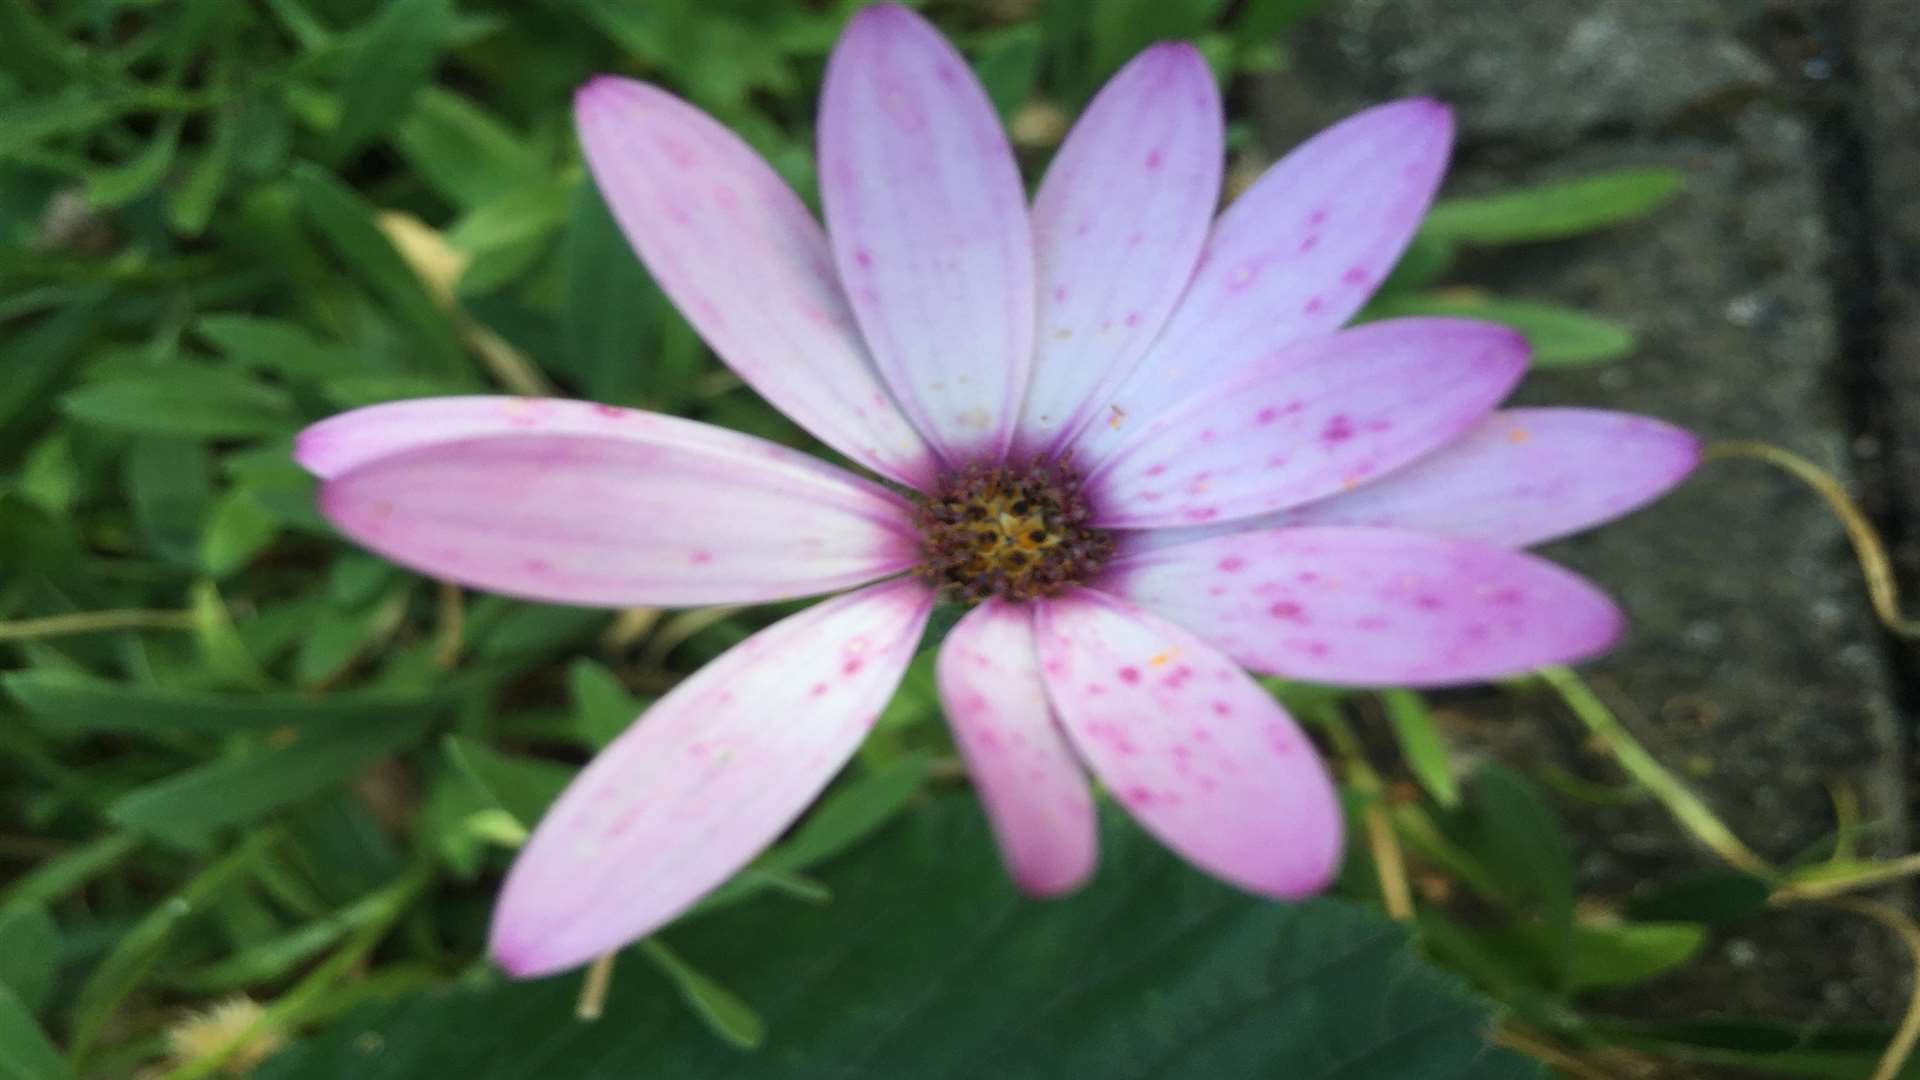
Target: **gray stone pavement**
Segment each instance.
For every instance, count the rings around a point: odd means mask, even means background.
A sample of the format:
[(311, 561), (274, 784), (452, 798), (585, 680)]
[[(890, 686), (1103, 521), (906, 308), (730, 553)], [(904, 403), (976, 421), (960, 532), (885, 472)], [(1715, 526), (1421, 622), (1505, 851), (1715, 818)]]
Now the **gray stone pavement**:
[[(1294, 37), (1294, 67), (1251, 90), (1262, 146), (1276, 152), (1358, 106), (1398, 95), (1432, 93), (1457, 106), (1462, 136), (1448, 192), (1467, 193), (1609, 167), (1663, 163), (1685, 170), (1688, 191), (1652, 221), (1589, 239), (1510, 250), (1466, 262), (1452, 278), (1515, 296), (1572, 303), (1628, 321), (1641, 337), (1640, 352), (1619, 366), (1533, 375), (1522, 400), (1630, 408), (1679, 421), (1713, 440), (1761, 438), (1834, 469), (1861, 497), (1901, 554), (1903, 581), (1920, 602), (1920, 6), (1911, 0), (1333, 0)], [(1697, 788), (1764, 857), (1785, 862), (1833, 830), (1831, 781), (1851, 786), (1872, 824), (1867, 851), (1910, 851), (1911, 706), (1920, 700), (1920, 652), (1894, 641), (1875, 623), (1842, 529), (1806, 488), (1758, 463), (1718, 462), (1653, 510), (1550, 551), (1613, 589), (1636, 623), (1622, 650), (1590, 670), (1652, 750), (1696, 779)], [(1809, 1022), (1895, 1019), (1909, 977), (1898, 947), (1867, 923), (1818, 913), (1767, 914), (1718, 937), (1704, 962), (1619, 1007), (1658, 1015), (1761, 1014)], [(1584, 885), (1600, 896), (1625, 897), (1645, 882), (1713, 864), (1657, 811), (1601, 810), (1565, 803), (1582, 836)], [(1613, 777), (1548, 701), (1476, 727), (1471, 738), (1521, 766), (1551, 760), (1590, 778)]]

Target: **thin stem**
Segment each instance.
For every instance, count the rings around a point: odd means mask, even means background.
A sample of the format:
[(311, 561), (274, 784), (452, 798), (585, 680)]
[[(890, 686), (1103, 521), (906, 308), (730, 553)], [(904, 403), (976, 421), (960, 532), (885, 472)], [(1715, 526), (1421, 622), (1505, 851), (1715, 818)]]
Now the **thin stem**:
[(1803, 481), (1824, 499), (1843, 524), (1858, 558), (1875, 614), (1888, 630), (1904, 638), (1920, 638), (1920, 620), (1909, 619), (1901, 614), (1898, 588), (1886, 547), (1871, 523), (1838, 480), (1810, 461), (1781, 448), (1758, 442), (1726, 442), (1709, 447), (1704, 459), (1748, 458), (1771, 464)]
[[(1902, 1021), (1870, 1080), (1897, 1080), (1920, 1040), (1920, 977), (1916, 977)], [(1895, 932), (1906, 946), (1918, 972), (1920, 972), (1920, 926), (1902, 912), (1878, 901), (1851, 897), (1830, 901), (1835, 906), (1874, 919)]]
[(186, 611), (120, 609), (78, 613), (0, 622), (0, 642), (35, 639), (87, 633), (134, 630), (184, 630), (192, 628), (192, 614)]
[(1712, 810), (1644, 748), (1577, 674), (1563, 666), (1541, 668), (1540, 677), (1557, 692), (1576, 717), (1608, 747), (1622, 767), (1668, 809), (1696, 838), (1732, 867), (1757, 876), (1772, 877), (1775, 872), (1715, 815)]
[(583, 1022), (595, 1021), (601, 1018), (609, 991), (616, 953), (608, 953), (597, 958), (588, 969), (576, 1007), (575, 1016)]

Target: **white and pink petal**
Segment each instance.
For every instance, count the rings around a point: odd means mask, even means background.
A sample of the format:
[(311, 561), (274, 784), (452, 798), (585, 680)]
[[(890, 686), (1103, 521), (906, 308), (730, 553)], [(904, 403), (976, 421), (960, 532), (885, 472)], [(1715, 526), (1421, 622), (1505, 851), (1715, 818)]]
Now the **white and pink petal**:
[[(564, 402), (515, 399), (466, 399), (378, 406), (326, 420), (301, 441), (302, 460), (328, 477), (317, 497), (322, 511), (342, 532), (378, 555), (443, 580), (544, 602), (605, 606), (690, 606), (768, 601), (838, 590), (906, 570), (919, 556), (908, 503), (883, 487), (778, 445), (707, 425), (657, 414)], [(503, 431), (486, 427), (501, 416), (527, 418), (526, 426)]]
[(1194, 386), (1230, 377), (1241, 366), (1291, 344), (1326, 334), (1344, 325), (1375, 292), (1414, 235), (1437, 190), (1450, 153), (1454, 126), (1449, 109), (1436, 101), (1415, 98), (1366, 110), (1316, 135), (1273, 166), (1221, 216), (1206, 244), (1198, 271), (1157, 342), (1127, 380), (1106, 397), (1083, 436), (1089, 456), (1097, 457), (1112, 438), (1110, 421), (1143, 420)]
[(1359, 487), (1445, 445), (1482, 420), (1519, 380), (1527, 364), (1528, 348), (1522, 336), (1497, 324), (1450, 318), (1410, 318), (1379, 322), (1286, 347), (1228, 379), (1205, 383), (1139, 424), (1092, 467), (1087, 480), (1098, 524), (1121, 529), (1201, 525), (1272, 512)]
[(1079, 887), (1093, 871), (1097, 857), (1097, 822), (1090, 788), (1076, 756), (1056, 724), (1040, 675), (1033, 633), (1031, 607), (990, 600), (964, 616), (941, 645), (936, 667), (942, 703), (1011, 877), (1024, 891), (1037, 896), (1060, 895)]
[(810, 804), (858, 747), (900, 681), (930, 613), (931, 593), (915, 583), (897, 581), (827, 601), (761, 631), (697, 672), (656, 703), (578, 775), (536, 828), (508, 875), (493, 918), (490, 949), (495, 961), (516, 977), (534, 977), (576, 966), (645, 936), (680, 914), (760, 853)]
[(1224, 157), (1223, 113), (1213, 74), (1199, 52), (1185, 43), (1160, 43), (1142, 52), (1105, 85), (1076, 123), (1052, 161), (1035, 197), (1032, 215), (1040, 295), (1034, 367), (1016, 438), (1017, 455), (1052, 454), (1083, 425), (1088, 413), (1127, 376), (1160, 332), (1192, 277), (1218, 202)]
[(1232, 661), (1188, 631), (1110, 596), (1085, 589), (1038, 605), (1036, 627), (1043, 679), (1056, 711), (1080, 755), (1132, 816), (1167, 846), (1206, 872), (1259, 895), (1296, 899), (1325, 888), (1338, 868), (1342, 850), (1342, 813), (1331, 779), (1309, 740), (1273, 698)]
[(1100, 586), (1189, 629), (1252, 670), (1306, 681), (1365, 686), (1442, 686), (1520, 675), (1545, 665), (1578, 662), (1611, 648), (1624, 629), (1624, 619), (1609, 597), (1579, 576), (1537, 556), (1485, 544), (1397, 530), (1338, 526), (1314, 526), (1242, 532), (1121, 557), (1110, 564)]
[(1517, 408), (1498, 411), (1466, 434), (1414, 463), (1360, 487), (1286, 510), (1216, 526), (1145, 530), (1128, 534), (1121, 544), (1127, 552), (1154, 549), (1239, 531), (1302, 525), (1358, 525), (1412, 530), (1518, 548), (1548, 542), (1626, 515), (1658, 498), (1686, 478), (1700, 461), (1700, 440), (1690, 432), (1651, 417), (1581, 408)]
[(877, 368), (910, 418), (949, 464), (998, 460), (1009, 446), (1030, 369), (1035, 315), (1034, 257), (1024, 189), (1004, 131), (982, 87), (958, 52), (920, 15), (896, 5), (879, 3), (854, 15), (829, 60), (820, 106), (819, 141), (822, 199), (834, 258)]
[(694, 107), (655, 86), (603, 76), (583, 86), (576, 99), (576, 118), (587, 163), (613, 215), (657, 282), (714, 351), (764, 398), (824, 442), (884, 476), (917, 488), (931, 483), (935, 462), (931, 451), (895, 404), (869, 358), (837, 276), (824, 233), (799, 198), (761, 157), (730, 131)]

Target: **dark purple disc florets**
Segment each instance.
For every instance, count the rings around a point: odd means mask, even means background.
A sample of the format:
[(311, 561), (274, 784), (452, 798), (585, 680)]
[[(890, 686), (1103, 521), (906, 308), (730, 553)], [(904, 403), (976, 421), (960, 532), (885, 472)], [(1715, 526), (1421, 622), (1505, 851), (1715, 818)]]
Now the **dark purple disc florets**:
[(1114, 551), (1112, 535), (1088, 525), (1091, 514), (1081, 491), (1080, 478), (1063, 460), (1038, 460), (1027, 466), (970, 467), (946, 478), (937, 492), (918, 503), (915, 515), (923, 540), (923, 562), (916, 572), (952, 599), (973, 604), (995, 596), (1014, 602), (1056, 596), (1089, 581)]

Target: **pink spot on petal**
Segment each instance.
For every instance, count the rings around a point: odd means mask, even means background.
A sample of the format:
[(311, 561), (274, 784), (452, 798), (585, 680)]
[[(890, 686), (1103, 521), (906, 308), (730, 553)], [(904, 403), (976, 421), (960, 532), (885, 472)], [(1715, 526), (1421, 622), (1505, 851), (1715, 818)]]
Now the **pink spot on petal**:
[(689, 557), (692, 563), (697, 564), (707, 564), (713, 562), (713, 554), (709, 551), (702, 549), (691, 552)]
[(1130, 685), (1137, 685), (1141, 679), (1141, 672), (1135, 667), (1127, 666), (1119, 669), (1117, 674), (1122, 681)]
[(1245, 560), (1239, 556), (1227, 556), (1217, 564), (1219, 570), (1230, 573), (1237, 572), (1245, 568)]

